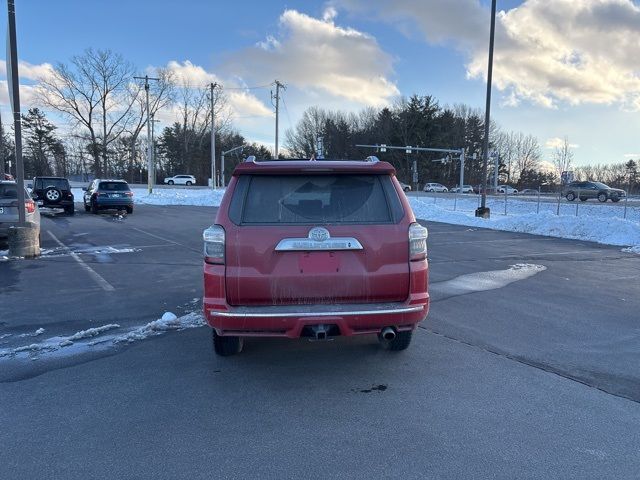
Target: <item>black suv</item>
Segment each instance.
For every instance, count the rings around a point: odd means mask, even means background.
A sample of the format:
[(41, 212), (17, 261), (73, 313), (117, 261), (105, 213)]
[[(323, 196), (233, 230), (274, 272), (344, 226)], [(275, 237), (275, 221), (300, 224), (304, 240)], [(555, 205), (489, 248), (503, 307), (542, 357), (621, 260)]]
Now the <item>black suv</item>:
[(575, 181), (570, 183), (563, 188), (563, 196), (569, 201), (573, 201), (578, 197), (581, 201), (585, 201), (591, 198), (596, 198), (603, 203), (610, 199), (613, 202), (617, 202), (626, 197), (626, 193), (624, 190), (612, 188), (607, 185), (600, 182), (582, 181)]
[(51, 208), (62, 208), (68, 215), (74, 215), (74, 199), (69, 182), (66, 178), (60, 177), (34, 177), (32, 189), (32, 197), (37, 203), (40, 206)]

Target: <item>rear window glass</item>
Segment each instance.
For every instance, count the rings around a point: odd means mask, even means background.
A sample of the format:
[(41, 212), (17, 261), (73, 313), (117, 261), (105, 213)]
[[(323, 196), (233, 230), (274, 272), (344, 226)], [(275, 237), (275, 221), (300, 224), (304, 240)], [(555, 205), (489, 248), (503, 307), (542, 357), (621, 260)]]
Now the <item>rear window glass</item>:
[(0, 184), (0, 198), (4, 198), (17, 199), (17, 189), (16, 185), (12, 184)]
[(69, 182), (65, 179), (49, 179), (41, 178), (36, 180), (35, 189), (44, 189), (50, 187), (54, 187), (61, 190), (69, 190)]
[[(375, 223), (391, 223), (400, 219), (402, 208), (389, 176), (383, 175), (335, 175), (257, 175), (240, 177), (239, 187), (234, 193), (234, 201), (229, 214), (240, 213), (240, 218), (231, 219), (237, 223), (248, 224), (298, 224)], [(240, 197), (244, 197), (241, 210), (237, 207)]]
[(99, 190), (112, 191), (128, 191), (129, 187), (127, 183), (121, 182), (100, 182), (98, 188)]

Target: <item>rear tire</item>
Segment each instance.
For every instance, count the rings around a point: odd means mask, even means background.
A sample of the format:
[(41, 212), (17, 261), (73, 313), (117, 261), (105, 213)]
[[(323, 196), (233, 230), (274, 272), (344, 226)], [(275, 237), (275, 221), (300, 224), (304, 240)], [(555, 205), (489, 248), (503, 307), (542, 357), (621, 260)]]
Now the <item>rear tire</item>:
[(215, 329), (212, 329), (212, 337), (214, 350), (217, 355), (222, 356), (232, 356), (238, 354), (242, 351), (243, 345), (243, 338), (236, 336), (221, 336), (217, 335)]
[(382, 338), (379, 333), (378, 338), (383, 348), (390, 351), (401, 351), (407, 349), (410, 344), (412, 339), (412, 335), (413, 331), (411, 330), (409, 331), (397, 332), (395, 339), (390, 341)]
[(605, 193), (602, 193), (598, 194), (598, 199), (601, 203), (605, 203), (607, 200), (607, 195)]
[(126, 206), (126, 210), (127, 214), (132, 214), (133, 212), (133, 207), (131, 206)]
[(186, 184), (186, 186), (191, 186), (192, 184), (192, 182), (191, 181), (187, 181)]
[(75, 212), (75, 206), (73, 205), (67, 207), (66, 206), (64, 210), (67, 215), (73, 216)]
[(91, 213), (96, 214), (98, 214), (98, 208), (95, 202), (92, 202), (91, 205)]
[(174, 185), (174, 181), (172, 180), (170, 180), (166, 183), (168, 183), (168, 185)]
[(90, 212), (90, 210), (91, 210), (89, 206), (88, 206), (85, 202), (84, 207), (85, 212)]
[(576, 199), (576, 195), (572, 192), (569, 192), (566, 196), (566, 198), (567, 200), (572, 202), (573, 201)]

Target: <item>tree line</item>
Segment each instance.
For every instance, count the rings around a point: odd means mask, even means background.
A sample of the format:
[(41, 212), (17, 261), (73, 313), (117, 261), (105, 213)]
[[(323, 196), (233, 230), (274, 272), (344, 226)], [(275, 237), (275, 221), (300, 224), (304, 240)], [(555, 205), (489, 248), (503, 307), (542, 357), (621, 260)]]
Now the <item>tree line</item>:
[[(201, 184), (210, 177), (212, 112), (216, 119), (216, 159), (224, 151), (245, 144), (243, 154), (270, 160), (272, 151), (263, 145), (251, 144), (234, 128), (224, 91), (219, 89), (212, 91), (205, 85), (193, 85), (184, 79), (176, 79), (169, 69), (157, 69), (148, 89), (149, 109), (147, 113), (147, 92), (142, 81), (134, 80), (134, 66), (120, 55), (109, 50), (88, 49), (65, 63), (58, 63), (40, 82), (37, 88), (39, 107), (30, 108), (22, 117), (25, 170), (27, 178), (36, 175), (74, 175), (123, 178), (133, 182), (143, 181), (147, 175), (146, 140), (147, 117), (153, 122), (159, 113), (169, 109), (177, 120), (155, 135), (156, 182), (165, 176), (183, 173), (195, 174)], [(383, 108), (367, 108), (357, 113), (327, 110), (320, 107), (308, 108), (294, 127), (285, 132), (285, 148), (280, 157), (308, 158), (316, 154), (318, 139), (322, 137), (324, 157), (352, 159), (374, 154), (394, 164), (402, 181), (411, 182), (412, 163), (416, 160), (420, 182), (438, 182), (451, 186), (458, 183), (460, 165), (456, 157), (435, 153), (389, 150), (383, 153), (357, 148), (356, 144), (378, 144), (465, 149), (465, 184), (481, 184), (484, 116), (482, 111), (465, 105), (441, 106), (432, 95), (414, 95)], [(499, 161), (500, 182), (512, 184), (521, 188), (557, 185), (562, 171), (574, 170), (577, 178), (600, 181), (624, 188), (638, 183), (638, 165), (633, 159), (625, 163), (574, 167), (573, 151), (567, 137), (551, 153), (552, 169), (543, 159), (542, 148), (536, 137), (522, 132), (505, 131), (493, 121), (490, 127), (490, 149)], [(0, 124), (0, 158), (13, 163), (13, 141)], [(66, 128), (58, 128), (44, 112), (55, 112), (66, 120)], [(241, 157), (228, 158), (225, 166), (227, 178)]]

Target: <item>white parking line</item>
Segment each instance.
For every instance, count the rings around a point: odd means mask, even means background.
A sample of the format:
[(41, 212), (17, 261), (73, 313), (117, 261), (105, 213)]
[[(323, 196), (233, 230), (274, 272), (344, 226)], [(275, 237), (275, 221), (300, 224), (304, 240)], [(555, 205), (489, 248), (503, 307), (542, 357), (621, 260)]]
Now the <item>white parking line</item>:
[(165, 238), (151, 233), (135, 227), (132, 227), (133, 229), (134, 230), (144, 234), (152, 237), (169, 243), (174, 245), (178, 245), (183, 247), (189, 250), (197, 253), (200, 254), (201, 252), (188, 246), (170, 239)]
[(59, 246), (67, 250), (72, 258), (76, 261), (103, 290), (108, 291), (115, 291), (115, 288), (94, 270), (81, 259), (78, 254), (71, 251), (70, 248), (65, 245), (50, 231), (47, 232), (55, 242), (59, 244)]

